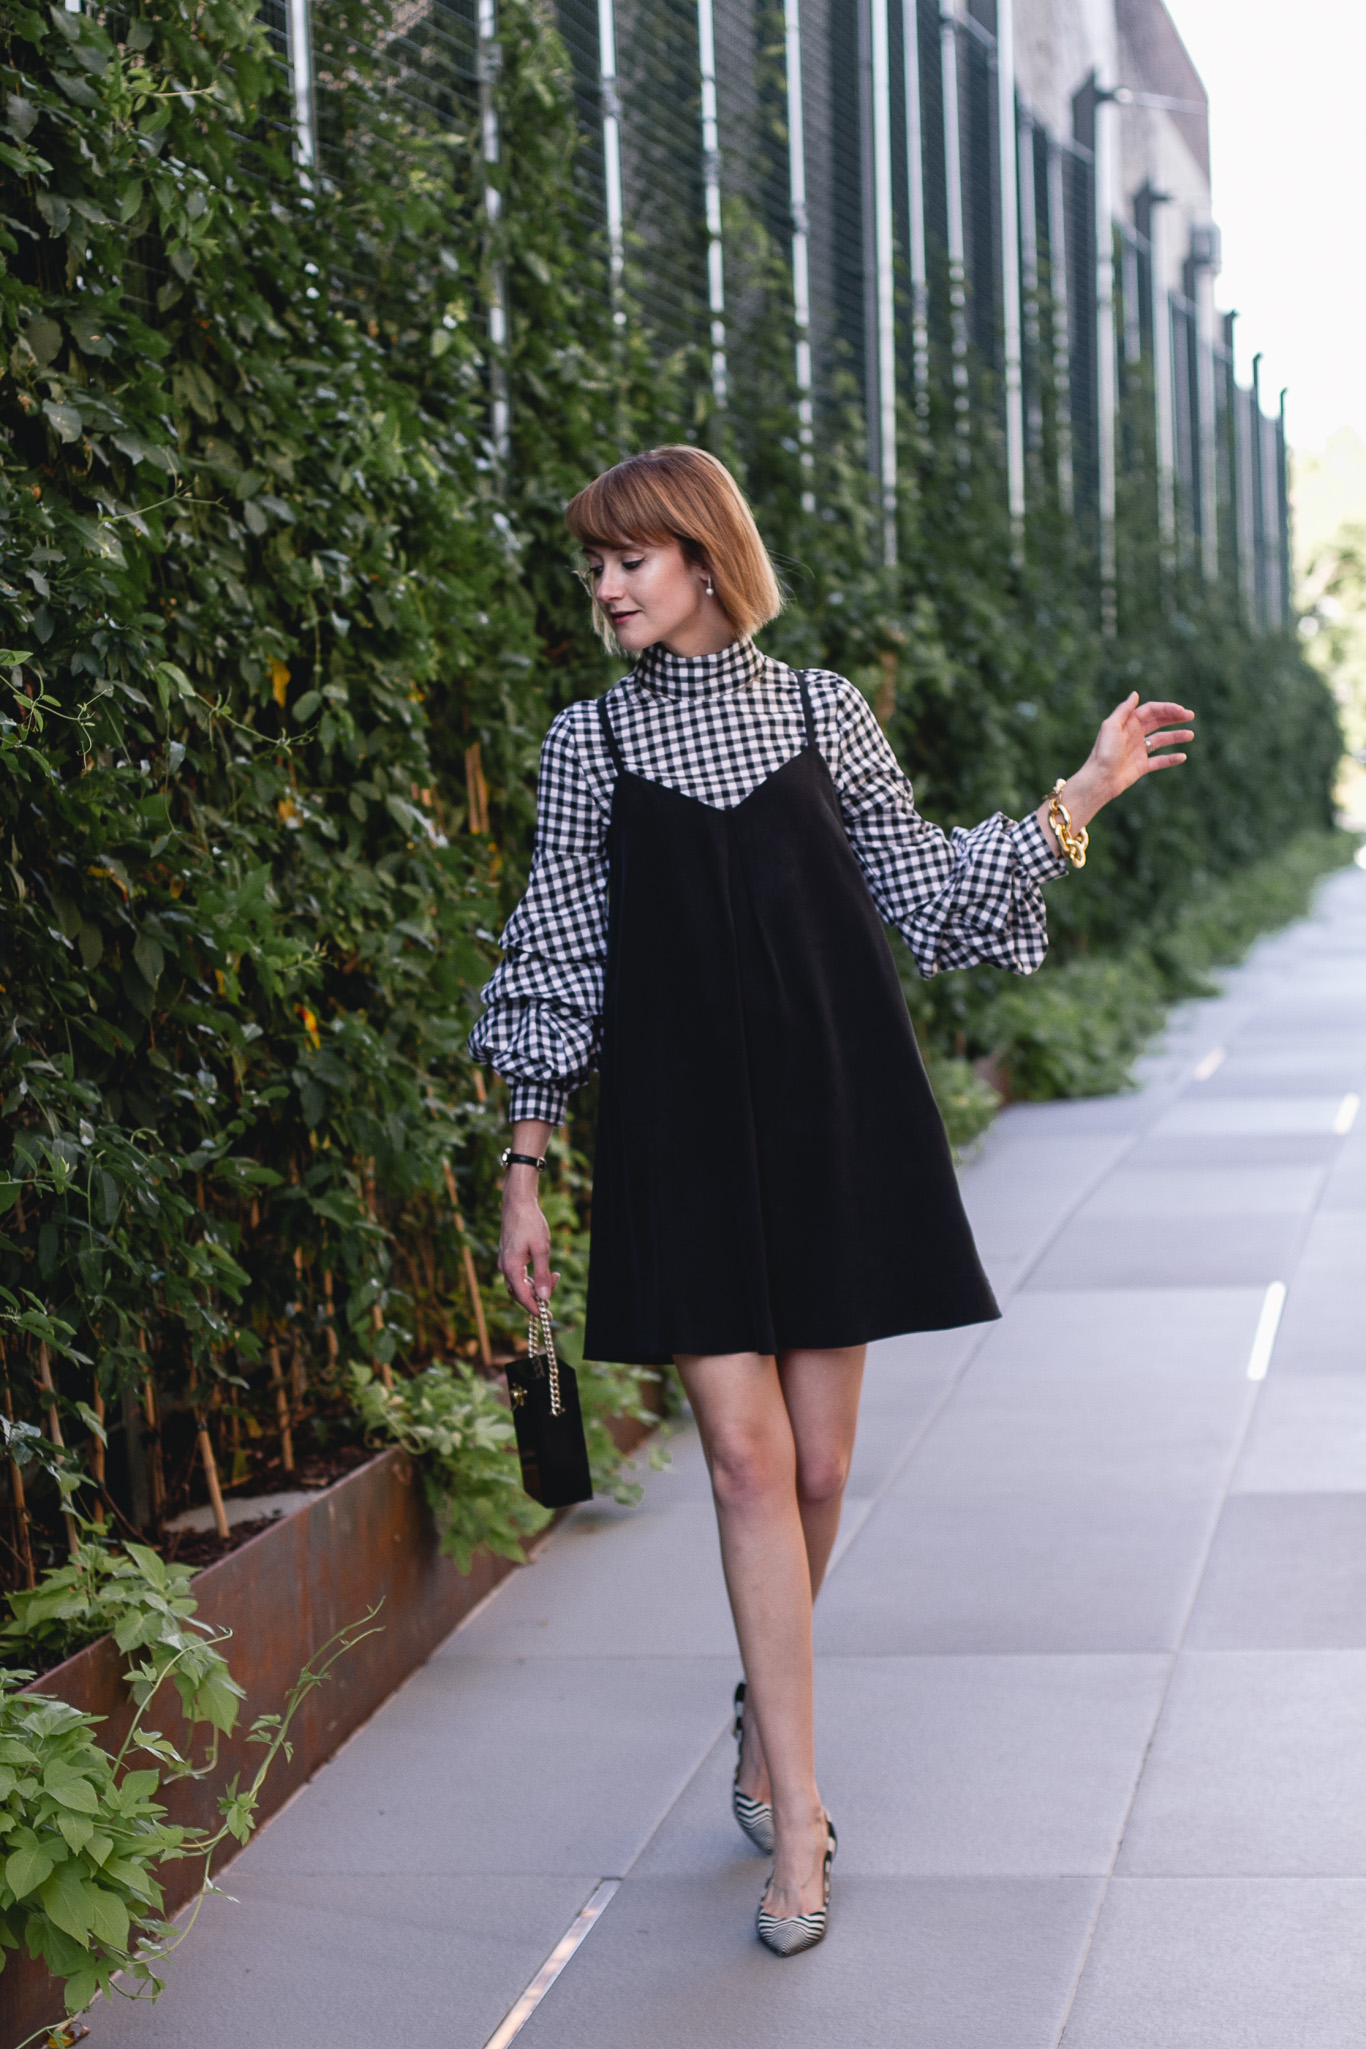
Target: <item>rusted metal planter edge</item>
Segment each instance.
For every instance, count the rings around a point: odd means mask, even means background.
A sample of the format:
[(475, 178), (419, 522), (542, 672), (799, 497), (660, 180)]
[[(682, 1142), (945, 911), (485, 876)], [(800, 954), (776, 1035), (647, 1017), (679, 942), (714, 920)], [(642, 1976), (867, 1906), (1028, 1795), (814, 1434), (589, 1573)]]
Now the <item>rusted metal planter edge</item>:
[[(281, 1713), (300, 1670), (328, 1639), (381, 1602), (377, 1633), (360, 1642), (306, 1698), (292, 1726), (293, 1756), (278, 1756), (261, 1794), (259, 1820), (271, 1817), (513, 1569), (512, 1562), (482, 1551), (466, 1575), (441, 1553), (416, 1470), (406, 1454), (394, 1448), (379, 1455), (194, 1577), (199, 1619), (234, 1632), (228, 1660), (247, 1697), (239, 1729), (221, 1742), (214, 1770), (202, 1779), (172, 1782), (163, 1794), (170, 1821), (212, 1828), (219, 1820), (218, 1795), (236, 1775), (246, 1785), (260, 1764), (261, 1748), (245, 1742), (246, 1731), (258, 1715)], [(118, 1749), (133, 1713), (113, 1638), (104, 1637), (33, 1682), (30, 1691), (55, 1696), (101, 1719), (104, 1746)], [(22, 1952), (9, 1951), (0, 1978), (0, 2049), (11, 2049), (40, 2027), (57, 2023), (64, 2013), (60, 1985)], [(190, 1739), (172, 1686), (158, 1697), (151, 1721), (183, 1754)], [(162, 1867), (167, 1912), (177, 1910), (196, 1890), (198, 1867), (188, 1862)], [(625, 1453), (648, 1434), (640, 1426), (618, 1423), (612, 1432)], [(220, 1869), (239, 1847), (230, 1842), (214, 1864)]]

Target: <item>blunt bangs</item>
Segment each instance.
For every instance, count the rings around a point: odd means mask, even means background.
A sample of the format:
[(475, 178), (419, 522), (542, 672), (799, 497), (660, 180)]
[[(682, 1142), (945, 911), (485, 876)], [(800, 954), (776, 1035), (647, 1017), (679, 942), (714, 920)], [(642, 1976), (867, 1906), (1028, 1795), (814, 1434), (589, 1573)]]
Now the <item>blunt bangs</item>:
[[(582, 547), (616, 547), (677, 540), (691, 557), (705, 561), (718, 598), (738, 637), (747, 638), (779, 614), (783, 602), (780, 586), (746, 500), (726, 467), (708, 452), (689, 445), (662, 447), (632, 456), (597, 477), (573, 498), (566, 510), (566, 525)], [(594, 606), (599, 628), (610, 645), (614, 645), (609, 626)]]

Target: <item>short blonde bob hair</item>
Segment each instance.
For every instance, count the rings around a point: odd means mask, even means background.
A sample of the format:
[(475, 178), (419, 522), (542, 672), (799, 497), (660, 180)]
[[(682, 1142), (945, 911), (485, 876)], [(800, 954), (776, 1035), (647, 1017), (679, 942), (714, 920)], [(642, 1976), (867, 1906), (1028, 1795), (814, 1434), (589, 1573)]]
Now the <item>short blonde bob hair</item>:
[[(592, 480), (568, 505), (565, 516), (570, 532), (586, 548), (676, 540), (691, 559), (705, 563), (722, 607), (739, 638), (747, 638), (780, 613), (783, 595), (748, 503), (726, 467), (707, 451), (688, 445), (671, 445), (633, 455)], [(595, 606), (595, 621), (609, 646), (615, 645), (608, 623)]]

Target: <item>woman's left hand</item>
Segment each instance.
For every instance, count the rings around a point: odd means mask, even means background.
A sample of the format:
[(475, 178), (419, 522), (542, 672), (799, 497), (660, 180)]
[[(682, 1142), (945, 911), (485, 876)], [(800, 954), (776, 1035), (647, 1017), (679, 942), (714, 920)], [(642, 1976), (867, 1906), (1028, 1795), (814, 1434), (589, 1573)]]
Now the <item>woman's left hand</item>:
[[(1085, 826), (1111, 800), (1147, 774), (1185, 763), (1185, 752), (1173, 751), (1194, 739), (1193, 729), (1186, 723), (1194, 719), (1194, 712), (1178, 703), (1158, 701), (1141, 703), (1135, 690), (1103, 721), (1086, 764), (1066, 782), (1060, 796), (1075, 829)], [(1049, 803), (1046, 799), (1037, 812), (1042, 829), (1052, 839), (1047, 817)]]

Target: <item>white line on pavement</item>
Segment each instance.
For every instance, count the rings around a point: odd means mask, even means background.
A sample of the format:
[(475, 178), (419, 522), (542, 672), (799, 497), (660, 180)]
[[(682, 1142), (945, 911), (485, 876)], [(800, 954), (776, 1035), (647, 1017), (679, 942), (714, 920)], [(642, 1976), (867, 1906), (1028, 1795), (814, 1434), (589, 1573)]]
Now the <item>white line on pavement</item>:
[(530, 1983), (485, 2045), (485, 2049), (507, 2049), (564, 1969), (617, 1891), (621, 1882), (619, 1878), (608, 1878), (601, 1881)]
[(1333, 1127), (1334, 1135), (1345, 1136), (1350, 1132), (1361, 1105), (1361, 1096), (1356, 1093), (1348, 1093), (1343, 1098), (1336, 1115)]
[(1266, 1378), (1286, 1298), (1286, 1285), (1280, 1281), (1273, 1281), (1267, 1289), (1247, 1366), (1247, 1378), (1252, 1381), (1260, 1381)]
[(1206, 1053), (1194, 1069), (1192, 1078), (1201, 1082), (1208, 1080), (1222, 1063), (1226, 1056), (1226, 1048), (1219, 1044)]

